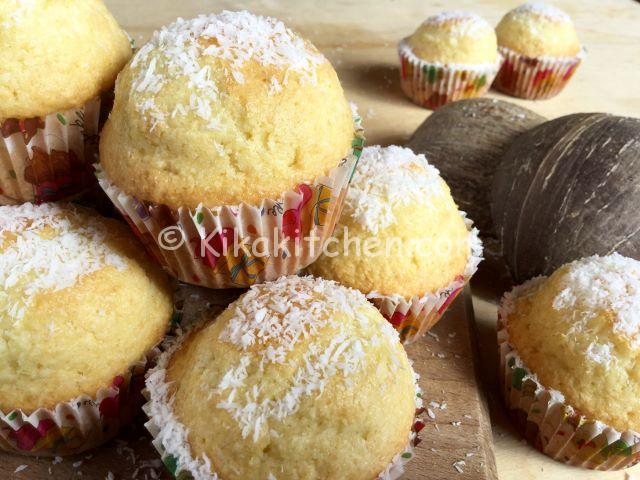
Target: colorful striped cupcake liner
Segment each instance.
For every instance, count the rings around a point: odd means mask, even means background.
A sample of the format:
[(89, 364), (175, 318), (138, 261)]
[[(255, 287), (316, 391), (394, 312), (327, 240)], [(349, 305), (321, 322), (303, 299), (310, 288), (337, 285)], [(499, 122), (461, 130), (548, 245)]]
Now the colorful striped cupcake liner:
[(444, 64), (426, 61), (416, 56), (405, 37), (397, 47), (401, 65), (400, 75), (401, 87), (404, 93), (415, 103), (420, 106), (431, 109), (435, 109), (451, 102), (463, 99), (480, 97), (488, 91), (500, 67), (502, 61), (501, 57), (494, 63), (475, 65), (466, 65)]
[(97, 174), (100, 185), (150, 253), (171, 275), (186, 283), (218, 289), (248, 287), (254, 284), (276, 279), (281, 276), (295, 274), (316, 260), (333, 231), (341, 212), (350, 180), (363, 149), (364, 135), (361, 120), (354, 108), (355, 133), (351, 152), (328, 175), (317, 178), (314, 182), (301, 184), (278, 199), (266, 199), (258, 206), (244, 204), (209, 208), (202, 205), (193, 210), (182, 206), (175, 211), (164, 205), (151, 204), (121, 190), (97, 167)]
[(13, 453), (35, 456), (60, 456), (77, 454), (98, 446), (115, 437), (121, 427), (130, 423), (137, 414), (144, 399), (141, 394), (144, 383), (144, 373), (149, 362), (157, 355), (158, 351), (154, 349), (146, 356), (129, 367), (127, 371), (115, 377), (110, 385), (100, 389), (94, 397), (83, 395), (69, 401), (56, 404), (54, 408), (41, 408), (31, 413), (16, 409), (5, 413), (0, 410), (0, 449)]
[(472, 277), (482, 259), (483, 249), (478, 230), (472, 227), (473, 223), (464, 213), (462, 214), (469, 231), (470, 256), (463, 274), (458, 276), (450, 284), (434, 293), (414, 297), (407, 299), (399, 295), (385, 295), (374, 292), (369, 293), (367, 297), (380, 311), (399, 333), (403, 344), (410, 344), (420, 338), (439, 321), (448, 307), (455, 299)]
[(99, 132), (101, 123), (110, 109), (109, 93), (89, 101), (81, 107), (53, 113), (43, 117), (20, 119), (11, 118), (0, 121), (0, 205), (9, 205), (27, 202), (40, 203), (59, 200), (84, 192), (96, 184), (93, 166), (98, 157)]
[(500, 53), (504, 56), (504, 61), (496, 78), (493, 85), (497, 90), (516, 97), (533, 100), (550, 98), (560, 93), (569, 81), (586, 55), (584, 48), (577, 56), (571, 57), (529, 57), (518, 53), (505, 47), (499, 47)]

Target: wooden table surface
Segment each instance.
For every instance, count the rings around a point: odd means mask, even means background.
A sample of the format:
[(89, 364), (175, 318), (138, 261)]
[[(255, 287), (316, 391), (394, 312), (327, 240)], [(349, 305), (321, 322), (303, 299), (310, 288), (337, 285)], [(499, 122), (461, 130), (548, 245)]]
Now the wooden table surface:
[[(200, 13), (231, 9), (246, 8), (254, 12), (278, 17), (310, 39), (334, 63), (349, 98), (357, 103), (364, 118), (368, 144), (403, 144), (429, 113), (406, 100), (399, 89), (396, 43), (415, 29), (421, 20), (444, 9), (460, 8), (474, 11), (495, 25), (505, 12), (519, 4), (522, 0), (381, 0), (366, 2), (326, 0), (322, 2), (298, 1), (129, 0), (105, 0), (120, 22), (138, 42), (145, 40), (153, 29), (171, 21), (177, 16), (190, 17)], [(492, 91), (490, 95), (513, 101), (550, 118), (576, 112), (599, 111), (621, 115), (640, 116), (640, 3), (633, 0), (552, 0), (554, 4), (570, 14), (588, 51), (588, 57), (565, 90), (556, 98), (537, 102), (509, 99)], [(623, 472), (598, 473), (565, 466), (549, 459), (523, 443), (509, 426), (495, 388), (495, 301), (507, 284), (501, 277), (501, 266), (495, 262), (486, 262), (474, 283), (476, 317), (478, 324), (484, 377), (489, 391), (499, 478), (524, 480), (543, 477), (550, 479), (629, 479), (640, 475), (640, 467)]]

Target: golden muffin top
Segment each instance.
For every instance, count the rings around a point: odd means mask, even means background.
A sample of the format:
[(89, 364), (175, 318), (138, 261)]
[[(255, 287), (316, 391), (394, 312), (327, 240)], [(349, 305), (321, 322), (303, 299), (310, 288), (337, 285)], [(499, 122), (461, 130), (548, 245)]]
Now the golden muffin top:
[(118, 73), (130, 58), (131, 50), (129, 40), (101, 0), (0, 0), (0, 121), (9, 118), (30, 118), (78, 107), (112, 87)]
[(615, 253), (604, 257), (595, 256), (582, 259), (560, 267), (548, 278), (535, 280), (517, 289), (505, 298), (504, 314), (510, 341), (527, 367), (545, 387), (555, 389), (565, 396), (568, 403), (590, 417), (604, 422), (620, 430), (632, 429), (638, 431), (640, 426), (640, 262)]
[(196, 479), (211, 478), (214, 473), (227, 480), (254, 478), (277, 478), (281, 480), (307, 478), (337, 478), (369, 480), (376, 478), (408, 444), (418, 398), (413, 371), (396, 332), (362, 294), (325, 280), (293, 276), (254, 286), (223, 312), (214, 322), (191, 334), (161, 357), (160, 364), (148, 377), (147, 386), (151, 395), (149, 410), (153, 422), (162, 427), (158, 437), (178, 460), (178, 466), (191, 472)]
[(482, 18), (477, 15), (463, 11), (446, 11), (426, 19), (408, 39), (408, 43), (413, 53), (422, 60), (444, 64), (463, 64), (468, 65), (495, 64), (498, 58), (497, 41), (494, 29)]
[(172, 311), (172, 297), (169, 282), (161, 270), (146, 258), (143, 250), (126, 226), (117, 221), (103, 218), (89, 210), (69, 205), (45, 204), (38, 206), (28, 204), (0, 207), (0, 379), (0, 410), (7, 412), (14, 408), (31, 411), (40, 407), (48, 407), (84, 394), (94, 396), (100, 388), (109, 386), (113, 378), (122, 373), (161, 339), (168, 326)]
[(451, 196), (449, 189), (436, 168), (429, 164), (424, 155), (415, 153), (407, 148), (395, 146), (385, 147), (371, 146), (364, 149), (347, 195), (343, 212), (336, 230), (336, 239), (316, 262), (309, 267), (314, 274), (337, 281), (368, 294), (374, 292), (386, 295), (398, 294), (404, 298), (433, 293), (446, 286), (465, 273), (473, 252), (479, 257), (480, 244), (475, 231), (471, 232)]
[(195, 207), (201, 203), (208, 207), (246, 203), (257, 205), (265, 198), (277, 198), (300, 182), (312, 180), (334, 168), (349, 152), (354, 133), (352, 113), (333, 67), (313, 45), (290, 30), (281, 21), (245, 12), (224, 12), (213, 15), (203, 15), (191, 20), (180, 19), (154, 33), (151, 41), (142, 47), (118, 78), (114, 108), (101, 139), (101, 162), (108, 178), (120, 188), (145, 200), (177, 208), (181, 206)]
[(574, 25), (569, 15), (557, 8), (540, 2), (528, 2), (508, 12), (501, 20), (496, 28), (498, 43), (501, 46), (530, 57), (546, 56), (557, 57), (577, 56), (581, 50), (581, 45)]

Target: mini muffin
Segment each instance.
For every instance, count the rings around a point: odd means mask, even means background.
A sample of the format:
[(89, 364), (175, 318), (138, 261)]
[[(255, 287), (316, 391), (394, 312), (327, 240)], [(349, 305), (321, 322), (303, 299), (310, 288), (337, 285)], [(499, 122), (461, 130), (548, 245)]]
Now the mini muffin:
[(418, 105), (433, 109), (455, 100), (482, 96), (489, 88), (500, 66), (501, 58), (498, 51), (495, 31), (485, 20), (474, 14), (462, 11), (447, 11), (428, 18), (422, 24), (411, 36), (401, 41), (399, 45), (399, 52), (401, 63), (401, 86), (406, 95)]
[(362, 294), (329, 281), (307, 277), (291, 276), (254, 286), (226, 309), (216, 320), (197, 327), (173, 341), (147, 376), (149, 428), (165, 462), (177, 478), (240, 480), (249, 479), (334, 479), (365, 480), (398, 478), (399, 467), (411, 457), (419, 422), (415, 422), (416, 410), (421, 404), (415, 376), (397, 334)]
[(614, 253), (605, 257), (593, 256), (562, 266), (549, 277), (540, 277), (528, 282), (505, 295), (500, 312), (501, 375), (507, 405), (528, 440), (547, 455), (564, 462), (598, 470), (619, 469), (634, 465), (640, 458), (640, 413), (640, 266), (640, 262)]
[(126, 227), (117, 221), (96, 216), (92, 211), (69, 205), (25, 203), (19, 206), (0, 206), (0, 405), (0, 449), (37, 455), (61, 455), (79, 452), (100, 444), (115, 435), (119, 426), (131, 416), (139, 393), (146, 355), (162, 338), (169, 324), (172, 312), (172, 291), (168, 279), (160, 269), (145, 258), (144, 251)]
[(365, 148), (347, 195), (344, 211), (337, 228), (335, 241), (329, 243), (320, 259), (309, 267), (314, 275), (334, 280), (367, 294), (399, 331), (404, 342), (413, 340), (435, 323), (445, 308), (475, 271), (480, 259), (482, 248), (477, 233), (456, 206), (448, 187), (437, 171), (422, 154), (417, 155), (409, 149), (396, 146), (385, 147), (374, 146)]
[[(104, 172), (103, 186), (116, 204), (143, 233), (150, 233), (157, 258), (162, 258), (169, 271), (184, 281), (220, 288), (245, 285), (297, 271), (315, 259), (307, 246), (290, 255), (272, 251), (268, 257), (258, 258), (250, 251), (213, 262), (201, 249), (207, 236), (238, 235), (238, 242), (252, 243), (257, 237), (267, 239), (271, 248), (275, 232), (281, 240), (299, 241), (314, 234), (322, 243), (329, 235), (356, 159), (353, 154), (354, 120), (334, 68), (316, 48), (276, 20), (247, 13), (225, 11), (216, 15), (203, 15), (191, 20), (180, 19), (155, 33), (149, 43), (143, 46), (119, 76), (114, 107), (101, 139), (101, 166)], [(179, 223), (186, 242), (170, 253), (156, 240), (163, 227)], [(160, 204), (172, 213), (158, 220), (150, 212)]]
[(566, 13), (552, 6), (536, 2), (530, 2), (520, 6), (505, 15), (496, 28), (497, 37), (500, 51), (505, 58), (504, 62), (494, 84), (497, 89), (514, 96), (530, 99), (541, 99), (553, 97), (561, 91), (575, 72), (584, 55), (574, 24)]
[(92, 165), (96, 159), (101, 108), (106, 111), (108, 107), (100, 97), (112, 89), (117, 75), (132, 55), (128, 37), (120, 28), (101, 0), (33, 1), (3, 0), (0, 5), (0, 121), (0, 205), (34, 201), (38, 203), (66, 197), (84, 190), (95, 182)]

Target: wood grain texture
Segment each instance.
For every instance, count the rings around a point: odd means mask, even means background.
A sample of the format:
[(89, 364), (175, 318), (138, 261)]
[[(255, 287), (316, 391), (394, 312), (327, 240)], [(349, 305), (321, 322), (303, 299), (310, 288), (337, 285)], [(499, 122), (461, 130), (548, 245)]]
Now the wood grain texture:
[(541, 125), (520, 136), (507, 150), (495, 175), (493, 206), (494, 219), (502, 242), (504, 256), (517, 283), (538, 275), (548, 275), (561, 265), (585, 256), (596, 254), (605, 255), (615, 251), (634, 258), (640, 258), (640, 217), (636, 214), (640, 200), (640, 119), (599, 114), (575, 114), (556, 119)]
[(424, 153), (430, 162), (438, 168), (441, 174), (450, 187), (455, 200), (463, 211), (467, 212), (484, 237), (493, 236), (493, 226), (490, 212), (486, 205), (490, 205), (493, 175), (507, 147), (522, 133), (547, 120), (532, 111), (512, 103), (495, 99), (480, 98), (455, 102), (439, 108), (420, 125), (406, 145), (418, 153)]
[[(408, 352), (416, 371), (421, 375), (420, 384), (423, 390), (426, 405), (433, 413), (434, 419), (425, 414), (426, 427), (420, 435), (422, 442), (417, 448), (415, 457), (409, 464), (403, 480), (446, 480), (454, 477), (461, 480), (493, 480), (497, 478), (488, 410), (477, 377), (474, 324), (470, 295), (468, 291), (450, 307), (445, 317), (428, 336), (408, 347)], [(110, 471), (115, 480), (134, 478), (141, 480), (157, 478), (171, 479), (160, 464), (140, 418), (135, 426), (126, 430), (114, 441), (87, 454), (65, 458), (61, 463), (53, 464), (52, 459), (39, 459), (0, 453), (0, 479), (20, 480), (75, 479), (104, 480)], [(194, 287), (185, 287), (178, 295), (184, 302), (184, 319), (197, 318), (206, 310), (213, 313), (221, 311), (241, 291), (215, 291)], [(460, 473), (454, 468), (454, 462), (465, 462), (459, 465)], [(27, 465), (26, 469), (16, 472), (19, 465)]]

